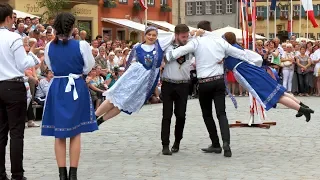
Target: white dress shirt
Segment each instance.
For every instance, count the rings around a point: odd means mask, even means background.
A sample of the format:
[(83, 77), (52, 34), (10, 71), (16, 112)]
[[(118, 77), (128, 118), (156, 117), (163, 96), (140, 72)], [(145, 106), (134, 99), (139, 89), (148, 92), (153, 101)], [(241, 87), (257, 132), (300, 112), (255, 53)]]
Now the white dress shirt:
[(2, 81), (12, 79), (18, 77), (23, 77), (25, 73), (23, 72), (28, 68), (30, 68), (40, 63), (40, 60), (31, 52), (27, 55), (23, 45), (23, 43), (22, 39), (20, 35), (14, 32), (8, 31), (10, 30), (3, 28), (5, 27), (0, 27), (0, 40), (1, 38), (0, 45), (0, 81)]
[(194, 53), (196, 60), (196, 69), (198, 78), (206, 78), (224, 74), (224, 70), (223, 63), (220, 63), (222, 59), (223, 59), (229, 55), (230, 56), (249, 62), (245, 51), (236, 48), (232, 46), (221, 37), (207, 33), (206, 33), (201, 37), (196, 37), (187, 43), (187, 44), (167, 53), (166, 56), (167, 60), (171, 61), (183, 55), (190, 53)]
[[(191, 54), (187, 54), (185, 58), (186, 58), (186, 61), (182, 64), (181, 65), (175, 60), (166, 62), (162, 75), (162, 78), (179, 81), (180, 80), (189, 80), (190, 78), (191, 62), (192, 56)], [(166, 49), (165, 53), (169, 52), (173, 50), (173, 45), (171, 45)]]

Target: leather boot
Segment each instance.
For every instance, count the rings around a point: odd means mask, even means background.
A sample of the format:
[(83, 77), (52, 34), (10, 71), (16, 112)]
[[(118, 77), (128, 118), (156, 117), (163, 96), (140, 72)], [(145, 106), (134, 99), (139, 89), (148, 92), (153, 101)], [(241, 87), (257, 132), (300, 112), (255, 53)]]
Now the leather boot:
[(77, 177), (77, 167), (70, 167), (69, 174), (69, 180), (78, 180)]
[[(299, 105), (306, 108), (308, 108), (310, 107), (306, 105), (301, 102), (300, 101)], [(298, 112), (296, 115), (296, 117), (300, 117), (303, 116), (303, 113)]]
[(172, 152), (170, 150), (168, 145), (163, 145), (163, 147), (162, 154), (165, 155), (172, 155)]
[(60, 180), (68, 180), (67, 168), (65, 167), (59, 167), (59, 176)]
[(309, 122), (311, 119), (311, 114), (315, 112), (312, 110), (313, 109), (302, 107), (304, 106), (301, 106), (298, 112), (299, 113), (303, 114), (306, 118), (306, 122)]
[(175, 153), (179, 151), (180, 141), (175, 141), (174, 144), (171, 149), (172, 153)]

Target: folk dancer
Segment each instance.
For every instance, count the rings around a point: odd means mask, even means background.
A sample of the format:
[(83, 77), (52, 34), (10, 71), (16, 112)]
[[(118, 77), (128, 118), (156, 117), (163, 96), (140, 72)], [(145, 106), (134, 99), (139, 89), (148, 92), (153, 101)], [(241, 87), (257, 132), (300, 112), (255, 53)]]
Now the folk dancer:
[(27, 69), (39, 64), (40, 61), (35, 54), (40, 50), (35, 48), (35, 43), (30, 49), (28, 56), (26, 53), (21, 36), (18, 34), (10, 31), (14, 23), (13, 8), (7, 4), (0, 4), (0, 68), (0, 122), (1, 126), (0, 131), (0, 180), (9, 180), (6, 173), (5, 163), (6, 159), (6, 148), (8, 141), (8, 133), (10, 133), (10, 155), (12, 180), (27, 180), (24, 176), (23, 161), (24, 136), (27, 102), (27, 94), (25, 85), (24, 72)]
[[(311, 117), (311, 113), (315, 112), (292, 95), (286, 92), (286, 88), (285, 88), (270, 76), (268, 74), (264, 69), (254, 65), (248, 63), (236, 58), (231, 57), (227, 57), (224, 62), (227, 68), (228, 69), (233, 71), (238, 82), (250, 92), (266, 110), (268, 110), (276, 105), (275, 104), (279, 102), (287, 107), (298, 111), (306, 117), (306, 121), (309, 122)], [(227, 32), (224, 36), (227, 42), (238, 49), (242, 49), (242, 47), (236, 43), (236, 38), (235, 34), (231, 32)]]
[[(186, 116), (186, 112), (189, 90), (190, 78), (191, 54), (186, 55), (182, 56), (175, 60), (167, 61), (164, 67), (162, 78), (162, 84), (161, 89), (163, 104), (163, 114), (161, 132), (161, 138), (163, 147), (162, 151), (163, 155), (172, 155), (172, 151), (174, 153), (179, 151), (180, 142), (183, 137), (183, 133), (185, 122)], [(167, 48), (166, 52), (176, 48), (187, 43), (189, 35), (189, 28), (184, 24), (180, 24), (175, 27), (175, 41)], [(170, 152), (169, 147), (170, 141), (169, 139), (170, 135), (170, 131), (171, 119), (174, 111), (176, 118), (175, 133), (175, 141)]]
[(164, 50), (168, 47), (173, 40), (174, 35), (158, 40), (158, 29), (152, 26), (148, 26), (145, 31), (145, 42), (138, 44), (132, 49), (127, 62), (127, 70), (109, 90), (104, 93), (106, 99), (99, 107), (96, 111), (96, 116), (102, 117), (98, 121), (99, 125), (105, 121), (117, 116), (121, 111), (126, 113), (131, 114), (140, 110), (147, 100), (151, 97), (154, 92), (159, 79), (160, 71), (159, 69), (162, 63), (163, 55)]
[[(94, 65), (95, 61), (91, 51), (90, 45), (85, 41), (78, 41), (74, 39), (70, 39), (75, 22), (75, 17), (70, 13), (60, 13), (56, 18), (54, 24), (56, 35), (55, 39), (47, 44), (45, 48), (45, 62), (54, 75), (46, 97), (44, 109), (42, 129), (42, 136), (55, 136), (55, 151), (56, 159), (59, 169), (59, 174), (60, 180), (77, 180), (77, 169), (79, 161), (81, 148), (81, 133), (92, 132), (98, 129), (93, 107), (88, 88), (85, 81), (81, 75), (89, 73)], [(70, 167), (69, 176), (68, 178), (66, 164), (66, 138), (70, 138)]]
[[(212, 100), (214, 101), (217, 117), (219, 121), (223, 143), (224, 155), (226, 157), (231, 157), (232, 155), (230, 144), (230, 134), (228, 120), (226, 115), (225, 94), (226, 88), (224, 78), (224, 70), (223, 63), (220, 61), (227, 55), (233, 56), (240, 59), (247, 60), (245, 52), (233, 47), (220, 37), (206, 34), (201, 37), (197, 37), (188, 42), (185, 46), (181, 46), (166, 54), (167, 59), (173, 60), (189, 53), (194, 53), (196, 60), (196, 68), (199, 85), (199, 99), (203, 117), (205, 123), (211, 139), (212, 145), (207, 148), (203, 148), (202, 151), (209, 152), (221, 153), (222, 151), (217, 133), (216, 125), (215, 124), (212, 113)], [(211, 25), (209, 21), (202, 21), (198, 23), (198, 28), (211, 31)], [(197, 31), (196, 35), (200, 35), (202, 31)]]

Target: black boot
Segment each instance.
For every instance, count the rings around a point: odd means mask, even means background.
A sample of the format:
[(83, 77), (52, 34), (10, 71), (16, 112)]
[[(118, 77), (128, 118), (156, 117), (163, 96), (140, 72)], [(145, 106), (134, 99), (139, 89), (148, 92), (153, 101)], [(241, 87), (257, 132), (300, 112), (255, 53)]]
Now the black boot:
[(69, 180), (77, 180), (77, 167), (70, 167), (69, 174)]
[(67, 168), (65, 167), (59, 167), (59, 176), (60, 180), (68, 180)]
[(179, 151), (180, 141), (175, 141), (174, 144), (171, 149), (172, 153), (175, 153)]
[(102, 115), (100, 118), (97, 116), (96, 117), (98, 127), (99, 126), (104, 122), (103, 117)]
[(206, 153), (217, 153), (218, 154), (222, 152), (222, 149), (219, 143), (219, 145), (212, 145), (214, 144), (211, 145), (207, 148), (202, 148), (201, 150), (205, 152)]
[(224, 155), (226, 157), (231, 157), (232, 155), (231, 149), (229, 143), (225, 143), (227, 142), (223, 143)]
[(311, 118), (311, 114), (315, 113), (314, 112), (312, 109), (303, 107), (304, 106), (301, 106), (298, 112), (299, 113), (303, 114), (306, 118), (306, 121), (309, 122)]
[(165, 155), (172, 155), (172, 152), (170, 150), (168, 145), (163, 145), (162, 154)]
[[(310, 108), (309, 107), (301, 102), (300, 101), (299, 105), (306, 108)], [(303, 116), (303, 113), (298, 112), (296, 115), (296, 117), (300, 117)]]

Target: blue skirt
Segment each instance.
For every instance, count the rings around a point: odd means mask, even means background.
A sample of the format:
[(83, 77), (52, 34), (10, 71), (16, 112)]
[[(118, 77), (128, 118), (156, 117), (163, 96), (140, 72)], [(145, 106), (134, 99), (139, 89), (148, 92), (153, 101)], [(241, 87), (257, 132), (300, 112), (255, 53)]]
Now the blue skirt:
[(66, 138), (75, 136), (81, 133), (92, 132), (98, 129), (94, 109), (92, 103), (90, 94), (87, 86), (85, 82), (82, 78), (75, 79), (76, 88), (78, 95), (78, 99), (74, 100), (73, 97), (73, 92), (74, 86), (72, 86), (71, 92), (65, 92), (65, 89), (68, 82), (68, 78), (56, 78), (52, 80), (46, 100), (43, 114), (42, 133), (43, 136), (53, 136), (57, 138)]
[(245, 62), (243, 62), (237, 66), (234, 71), (236, 76), (237, 81), (245, 88), (250, 92), (253, 92), (252, 95), (255, 96), (255, 93), (261, 101), (265, 106), (265, 109), (268, 110), (273, 107), (275, 107), (277, 103), (278, 103), (280, 98), (286, 91), (286, 89), (270, 76), (263, 68), (255, 66)]

